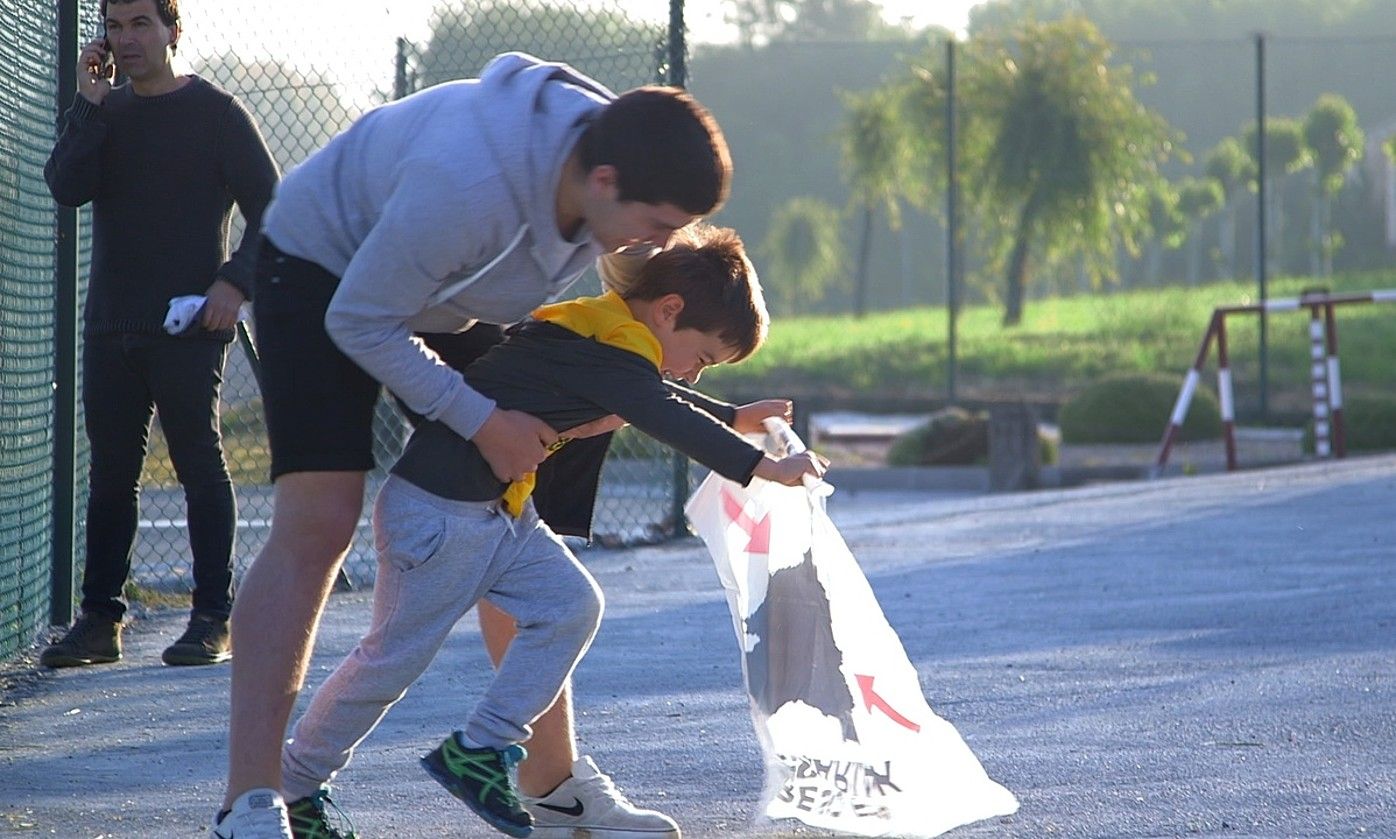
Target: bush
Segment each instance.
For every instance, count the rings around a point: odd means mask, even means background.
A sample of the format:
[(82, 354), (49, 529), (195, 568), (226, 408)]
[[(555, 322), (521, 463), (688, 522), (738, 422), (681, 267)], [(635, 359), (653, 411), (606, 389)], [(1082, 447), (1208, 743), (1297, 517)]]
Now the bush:
[[(1087, 387), (1062, 406), (1058, 419), (1063, 443), (1157, 443), (1169, 421), (1181, 384), (1177, 379), (1166, 375), (1133, 373), (1107, 376)], [(1212, 439), (1222, 436), (1222, 427), (1219, 407), (1215, 394), (1200, 386), (1195, 392), (1178, 438), (1182, 441)]]
[[(1344, 398), (1344, 420), (1345, 444), (1347, 452), (1396, 450), (1396, 397), (1385, 395), (1355, 395)], [(1304, 450), (1310, 453), (1314, 452), (1314, 436), (1312, 418), (1305, 427)]]
[[(950, 407), (931, 415), (927, 422), (899, 436), (886, 453), (886, 464), (893, 466), (975, 465), (987, 462), (989, 453), (989, 425), (987, 412), (970, 412), (958, 407)], [(1040, 464), (1057, 463), (1058, 453), (1057, 440), (1039, 430)]]
[(981, 412), (973, 413), (957, 407), (950, 407), (932, 414), (926, 423), (900, 435), (888, 450), (886, 458), (888, 464), (894, 466), (969, 465), (988, 459), (988, 426), (987, 415)]

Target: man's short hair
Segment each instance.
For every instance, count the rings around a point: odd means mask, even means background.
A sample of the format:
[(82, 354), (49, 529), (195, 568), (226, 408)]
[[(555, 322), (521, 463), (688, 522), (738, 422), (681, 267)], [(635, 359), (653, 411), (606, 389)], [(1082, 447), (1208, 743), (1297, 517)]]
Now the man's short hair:
[(641, 269), (634, 285), (621, 295), (628, 300), (655, 300), (672, 293), (683, 297), (684, 306), (675, 323), (677, 329), (693, 329), (718, 338), (738, 352), (728, 363), (736, 363), (752, 355), (764, 342), (769, 326), (769, 317), (757, 272), (747, 256), (741, 238), (732, 229), (696, 224), (683, 229), (669, 248), (651, 257)]
[(709, 215), (722, 205), (729, 194), (732, 166), (726, 140), (711, 113), (681, 88), (653, 85), (632, 89), (605, 106), (583, 134), (580, 143), (580, 161), (587, 172), (600, 165), (614, 165), (618, 171), (620, 200), (656, 204), (671, 204), (694, 215)]
[[(178, 0), (153, 0), (158, 15), (162, 23), (167, 27), (175, 27), (179, 22), (179, 16)], [(109, 3), (123, 4), (137, 1), (135, 0), (100, 0), (99, 11), (101, 18), (105, 20)]]

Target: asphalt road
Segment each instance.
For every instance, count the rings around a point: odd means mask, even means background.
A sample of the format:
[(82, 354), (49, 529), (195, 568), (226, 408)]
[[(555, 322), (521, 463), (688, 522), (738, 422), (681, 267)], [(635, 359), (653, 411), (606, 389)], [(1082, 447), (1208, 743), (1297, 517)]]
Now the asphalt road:
[[(830, 508), (915, 663), (932, 708), (956, 726), (990, 773), (1022, 801), (1018, 814), (958, 829), (951, 837), (1287, 837), (1396, 836), (1396, 456), (1337, 463), (1022, 494), (960, 497), (841, 493)], [(581, 745), (636, 801), (668, 810), (691, 837), (820, 835), (800, 826), (753, 824), (761, 761), (740, 686), (740, 664), (725, 603), (702, 545), (692, 539), (660, 546), (583, 555), (609, 595), (605, 624), (576, 678)], [(146, 618), (128, 630), (128, 657), (119, 665), (18, 678), (0, 710), (0, 835), (136, 837), (202, 835), (223, 784), (227, 668), (164, 669), (158, 651), (181, 630), (181, 614)], [(493, 836), (418, 769), (415, 759), (458, 723), (489, 673), (477, 630), (467, 618), (431, 670), (369, 740), (335, 791), (365, 837)], [(322, 628), (310, 679), (317, 685), (365, 628), (369, 593), (335, 595)]]

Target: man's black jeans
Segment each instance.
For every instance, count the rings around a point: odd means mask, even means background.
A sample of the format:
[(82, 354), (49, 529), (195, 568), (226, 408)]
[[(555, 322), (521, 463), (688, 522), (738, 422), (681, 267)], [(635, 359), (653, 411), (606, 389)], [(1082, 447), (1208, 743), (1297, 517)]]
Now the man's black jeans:
[(218, 404), (228, 346), (222, 340), (129, 334), (87, 336), (83, 356), (83, 402), (90, 449), (90, 495), (87, 508), (86, 555), (82, 609), (120, 621), (127, 607), (122, 590), (129, 574), (139, 514), (140, 480), (153, 414), (157, 409), (174, 468), (185, 493), (194, 583), (193, 612), (226, 619), (232, 606), (232, 553), (236, 524), (236, 501), (222, 448)]

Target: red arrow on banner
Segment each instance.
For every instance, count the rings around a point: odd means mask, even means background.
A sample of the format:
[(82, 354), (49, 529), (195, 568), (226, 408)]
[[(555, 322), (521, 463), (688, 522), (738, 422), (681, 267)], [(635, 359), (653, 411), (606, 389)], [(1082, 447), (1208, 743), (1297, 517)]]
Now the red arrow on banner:
[(866, 707), (869, 712), (875, 707), (881, 710), (894, 722), (914, 732), (919, 732), (920, 726), (905, 717), (892, 708), (888, 702), (873, 690), (874, 676), (855, 674)]
[(769, 554), (770, 532), (769, 514), (758, 521), (753, 520), (745, 511), (743, 504), (731, 494), (730, 490), (724, 489), (721, 495), (724, 511), (730, 520), (737, 525), (750, 536), (746, 551), (750, 554)]

